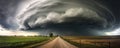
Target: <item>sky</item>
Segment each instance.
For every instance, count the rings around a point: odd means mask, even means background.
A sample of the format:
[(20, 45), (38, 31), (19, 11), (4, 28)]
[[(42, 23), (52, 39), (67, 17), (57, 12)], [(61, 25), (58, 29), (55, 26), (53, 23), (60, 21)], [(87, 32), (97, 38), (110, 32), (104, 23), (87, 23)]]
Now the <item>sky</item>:
[[(6, 32), (6, 31), (13, 32), (10, 34), (14, 34), (16, 32), (20, 32), (15, 35), (30, 33), (29, 34), (37, 35), (40, 34), (45, 35), (51, 33), (51, 32), (55, 34), (62, 35), (96, 35), (102, 36), (107, 35), (120, 35), (120, 31), (117, 30), (120, 30), (120, 13), (119, 0), (1, 0), (0, 3), (0, 35), (6, 34), (7, 35), (11, 35)], [(24, 32), (26, 33), (23, 33)]]

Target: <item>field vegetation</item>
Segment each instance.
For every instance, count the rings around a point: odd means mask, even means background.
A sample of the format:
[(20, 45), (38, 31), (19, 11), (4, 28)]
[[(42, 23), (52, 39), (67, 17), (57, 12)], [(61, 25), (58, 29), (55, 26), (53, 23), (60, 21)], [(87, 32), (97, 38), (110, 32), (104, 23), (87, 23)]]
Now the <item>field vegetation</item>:
[(42, 36), (0, 36), (0, 48), (22, 48), (26, 46), (32, 45), (38, 43), (42, 43), (40, 42), (46, 41), (50, 39), (50, 37)]
[(64, 36), (63, 38), (67, 41), (79, 47), (80, 48), (120, 48), (119, 46), (120, 44), (120, 37), (116, 36)]

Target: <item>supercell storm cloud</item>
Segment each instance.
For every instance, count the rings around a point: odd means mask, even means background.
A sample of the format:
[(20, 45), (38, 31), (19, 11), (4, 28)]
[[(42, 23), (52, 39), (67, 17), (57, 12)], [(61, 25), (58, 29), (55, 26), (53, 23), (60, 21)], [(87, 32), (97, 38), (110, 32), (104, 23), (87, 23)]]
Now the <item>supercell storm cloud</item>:
[[(0, 11), (0, 26), (1, 24), (4, 28), (12, 30), (12, 29), (16, 30), (31, 31), (39, 32), (44, 34), (44, 32), (48, 32), (46, 33), (52, 32), (61, 35), (104, 35), (105, 31), (113, 30), (114, 29), (118, 27), (115, 27), (118, 22), (116, 18), (116, 17), (113, 12), (106, 7), (99, 3), (93, 0), (22, 0), (20, 1), (12, 0), (8, 3), (11, 3), (11, 6), (6, 3), (7, 4), (6, 7), (8, 10), (4, 10), (2, 8), (2, 4), (0, 7), (0, 10), (2, 10), (4, 11)], [(4, 2), (9, 2), (7, 1), (2, 1)], [(4, 13), (4, 12), (8, 12), (9, 13)], [(17, 2), (19, 3), (16, 3)]]

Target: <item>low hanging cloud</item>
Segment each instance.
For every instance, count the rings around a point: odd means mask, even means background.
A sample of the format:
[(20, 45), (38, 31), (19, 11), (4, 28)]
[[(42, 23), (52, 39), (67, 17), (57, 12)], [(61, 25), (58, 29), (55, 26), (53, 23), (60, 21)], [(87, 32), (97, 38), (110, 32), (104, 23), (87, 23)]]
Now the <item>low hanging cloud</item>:
[[(93, 27), (94, 29), (97, 28), (106, 28), (107, 26), (107, 20), (104, 18), (98, 15), (96, 12), (86, 8), (69, 8), (71, 9), (67, 9), (64, 13), (54, 12), (50, 12), (47, 14), (45, 15), (47, 16), (35, 16), (31, 18), (30, 16), (27, 16), (27, 19), (25, 20), (20, 21), (27, 24), (25, 25), (26, 24), (22, 24), (20, 25), (25, 27), (20, 29), (27, 30), (39, 28), (46, 28), (52, 30), (56, 32), (58, 32), (58, 34), (62, 34), (60, 33), (66, 31), (69, 33), (66, 34), (70, 33), (68, 31), (73, 31), (71, 33), (77, 34), (73, 32), (77, 31), (76, 30), (77, 27), (77, 30), (81, 31), (82, 28), (87, 30), (91, 30)], [(33, 18), (36, 17), (35, 19)], [(27, 22), (25, 21), (28, 20)], [(89, 29), (90, 27), (91, 29)]]
[[(39, 1), (35, 0), (38, 2), (30, 2), (30, 4), (27, 4), (23, 9), (19, 15), (19, 12), (17, 16), (16, 16), (19, 26), (19, 28), (17, 29), (24, 30), (31, 30), (38, 31), (38, 32), (42, 30), (47, 30), (47, 32), (54, 32), (58, 34), (63, 34), (61, 33), (66, 34), (64, 33), (69, 34), (84, 34), (82, 35), (94, 34), (94, 32), (96, 32), (100, 30), (103, 30), (111, 28), (113, 26), (112, 24), (114, 23), (114, 19), (110, 12), (102, 6), (102, 8), (99, 4), (93, 3), (85, 4), (83, 4), (87, 2), (85, 0), (83, 3), (83, 0), (79, 0), (82, 2), (78, 3), (78, 0), (72, 1), (73, 0), (69, 1), (57, 0), (51, 0)], [(93, 1), (89, 1), (87, 0), (88, 2), (92, 2)], [(97, 5), (92, 5), (95, 4)]]
[[(101, 26), (105, 27), (107, 23), (106, 20), (107, 19), (105, 19), (100, 16), (95, 12), (91, 10), (84, 8), (71, 8), (67, 10), (66, 9), (65, 13), (51, 12), (50, 12), (45, 16), (34, 16), (36, 17), (35, 20), (33, 16), (33, 21), (28, 21), (27, 24), (28, 26), (24, 26), (24, 28), (28, 28), (29, 25), (30, 28), (37, 26), (44, 26), (50, 23), (57, 24), (57, 23), (60, 24), (58, 23), (72, 22), (81, 23), (82, 25), (83, 22), (87, 22), (93, 24), (91, 23), (96, 24), (101, 24)], [(28, 19), (22, 20), (20, 22), (26, 23), (26, 20), (31, 20), (31, 17), (30, 16), (26, 16), (24, 17)], [(22, 26), (25, 24), (21, 24)]]
[(38, 32), (45, 34), (46, 31), (46, 33), (53, 32), (57, 34), (74, 34), (72, 35), (80, 34), (87, 35), (96, 33), (94, 34), (96, 34), (102, 30), (111, 30), (114, 26), (115, 20), (116, 22), (115, 18), (110, 10), (98, 3), (92, 0), (14, 0), (8, 1), (8, 3), (1, 3), (7, 1), (2, 0), (0, 3), (0, 26), (1, 24), (4, 28), (12, 30), (18, 30)]
[(107, 23), (105, 19), (101, 17), (95, 12), (91, 10), (83, 8), (71, 8), (67, 10), (66, 9), (65, 13), (61, 13), (53, 12), (48, 13), (46, 17), (38, 17), (36, 21), (30, 24), (30, 26), (41, 25), (46, 25), (48, 22), (48, 24), (51, 23), (55, 23), (55, 24), (59, 23), (72, 22), (80, 23), (87, 22), (89, 19), (90, 22), (88, 23), (94, 23), (98, 24), (99, 22), (101, 25), (102, 26), (106, 26), (105, 22), (106, 23)]

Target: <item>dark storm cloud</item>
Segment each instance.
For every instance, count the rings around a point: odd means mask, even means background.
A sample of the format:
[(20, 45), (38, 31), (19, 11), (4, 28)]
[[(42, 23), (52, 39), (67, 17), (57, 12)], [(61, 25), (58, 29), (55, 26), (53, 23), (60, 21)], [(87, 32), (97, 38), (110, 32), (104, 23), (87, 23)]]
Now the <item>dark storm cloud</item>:
[(104, 30), (112, 30), (116, 25), (115, 26), (116, 22), (118, 23), (119, 22), (115, 20), (117, 19), (118, 20), (115, 15), (107, 8), (100, 4), (92, 0), (23, 0), (25, 1), (17, 0), (7, 0), (9, 1), (4, 1), (0, 2), (0, 13), (0, 21), (1, 19), (0, 24), (7, 27), (8, 28), (14, 28), (23, 30), (30, 31), (42, 32), (44, 34), (45, 32), (50, 33), (48, 32), (53, 32), (57, 34), (66, 35), (103, 35), (103, 34), (99, 34), (99, 32), (103, 32), (104, 33)]
[(21, 0), (0, 0), (0, 25), (1, 25), (6, 28), (10, 29), (11, 28), (15, 28), (16, 26), (16, 24), (14, 22), (15, 18), (14, 17), (17, 7), (17, 6), (20, 1)]
[[(77, 27), (78, 26), (80, 27), (81, 24), (86, 24), (87, 25), (92, 24), (90, 25), (94, 24), (92, 25), (97, 25), (101, 27), (106, 27), (107, 23), (106, 20), (98, 15), (96, 15), (98, 14), (90, 10), (83, 8), (85, 9), (81, 8), (73, 8), (72, 9), (68, 9), (68, 10), (64, 12), (66, 13), (61, 14), (54, 12), (52, 12), (48, 13), (47, 17), (43, 18), (42, 17), (38, 18), (32, 25), (29, 25), (34, 27), (35, 26), (39, 26), (44, 28), (45, 27), (49, 26), (54, 27), (55, 24), (57, 26), (58, 23), (58, 26), (62, 26), (63, 24), (63, 27), (67, 28), (64, 26), (71, 26), (69, 25)], [(76, 24), (77, 26), (75, 26)]]
[(112, 28), (115, 21), (115, 19), (111, 11), (108, 10), (108, 9), (101, 5), (93, 1), (83, 0), (45, 0), (41, 1), (35, 0), (37, 1), (29, 4), (28, 5), (28, 6), (26, 10), (25, 9), (23, 14), (22, 12), (19, 16), (15, 17), (18, 18), (18, 19), (20, 23), (19, 26), (20, 24), (20, 29), (27, 30), (36, 30), (43, 29), (50, 30), (47, 32), (54, 32), (60, 34), (68, 34), (72, 35), (70, 34), (79, 35), (79, 34), (86, 35), (93, 35), (97, 33), (97, 31), (103, 30), (107, 29)]

